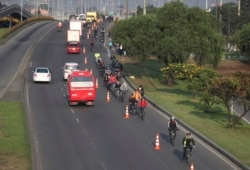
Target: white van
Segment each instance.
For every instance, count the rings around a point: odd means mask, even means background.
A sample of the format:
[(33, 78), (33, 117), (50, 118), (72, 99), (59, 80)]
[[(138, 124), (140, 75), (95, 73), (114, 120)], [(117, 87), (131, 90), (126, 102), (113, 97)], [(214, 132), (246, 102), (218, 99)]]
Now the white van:
[(78, 63), (72, 62), (68, 62), (64, 64), (63, 71), (63, 79), (66, 80), (67, 80), (69, 76), (73, 71), (78, 70), (79, 70), (79, 66)]

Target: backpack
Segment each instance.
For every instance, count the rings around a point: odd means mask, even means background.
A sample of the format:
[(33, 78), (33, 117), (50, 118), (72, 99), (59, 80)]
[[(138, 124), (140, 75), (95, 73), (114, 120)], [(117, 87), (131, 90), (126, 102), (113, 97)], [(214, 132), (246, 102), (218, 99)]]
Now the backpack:
[(171, 130), (172, 128), (176, 128), (176, 121), (175, 120), (171, 120), (170, 122), (170, 126)]

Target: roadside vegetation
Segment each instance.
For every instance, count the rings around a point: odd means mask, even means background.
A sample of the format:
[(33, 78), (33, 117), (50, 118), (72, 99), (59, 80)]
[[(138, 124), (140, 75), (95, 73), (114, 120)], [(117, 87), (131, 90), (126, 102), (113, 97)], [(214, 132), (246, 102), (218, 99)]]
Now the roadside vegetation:
[(31, 169), (31, 152), (26, 123), (26, 118), (23, 106), (23, 103), (19, 102), (10, 102), (0, 101), (0, 169), (5, 170), (17, 169), (20, 170), (27, 170)]
[[(131, 80), (136, 86), (143, 84), (146, 91), (146, 95), (161, 106), (175, 115), (180, 120), (185, 122), (234, 155), (243, 163), (250, 167), (250, 163), (248, 159), (250, 151), (246, 146), (250, 138), (250, 125), (242, 121), (242, 117), (250, 112), (250, 75), (249, 70), (242, 69), (226, 76), (215, 71), (223, 59), (237, 55), (241, 56), (242, 62), (249, 63), (250, 59), (250, 48), (249, 44), (250, 36), (249, 21), (250, 19), (246, 13), (249, 9), (245, 5), (242, 11), (242, 16), (237, 16), (237, 6), (233, 3), (225, 4), (221, 7), (213, 8), (210, 13), (196, 7), (190, 8), (179, 1), (173, 1), (166, 4), (161, 8), (153, 10), (151, 6), (150, 13), (143, 15), (139, 15), (130, 19), (118, 21), (111, 30), (112, 40), (117, 43), (122, 45), (129, 57), (130, 62), (124, 63), (124, 68), (127, 75), (136, 78)], [(232, 112), (232, 104), (236, 104), (242, 106), (242, 112), (238, 115)]]

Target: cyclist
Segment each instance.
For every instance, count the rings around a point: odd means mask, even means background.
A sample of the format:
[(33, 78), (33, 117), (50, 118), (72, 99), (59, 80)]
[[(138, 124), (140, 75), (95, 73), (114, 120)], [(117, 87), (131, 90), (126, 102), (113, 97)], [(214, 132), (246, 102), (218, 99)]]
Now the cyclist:
[(172, 116), (169, 121), (168, 123), (169, 137), (171, 137), (171, 132), (174, 131), (176, 135), (176, 130), (178, 129), (178, 125), (176, 120), (174, 116)]
[(144, 89), (142, 85), (141, 84), (138, 88), (138, 89), (141, 94), (141, 96), (144, 96)]
[(144, 110), (145, 112), (145, 108), (146, 108), (148, 104), (146, 100), (142, 97), (139, 102), (138, 104), (140, 113), (144, 112), (142, 111)]
[(192, 148), (195, 147), (195, 143), (193, 138), (190, 132), (187, 132), (185, 137), (184, 137), (182, 142), (183, 146), (183, 161), (186, 157), (186, 152), (188, 147), (190, 150), (190, 154), (192, 152)]
[(95, 58), (95, 59), (98, 65), (100, 64), (101, 58), (101, 54), (97, 52), (94, 54)]
[(129, 98), (129, 110), (134, 112), (135, 111), (136, 101), (134, 94), (132, 93), (130, 97)]
[(114, 84), (115, 92), (116, 97), (119, 97), (121, 94), (120, 89), (121, 85), (120, 81), (116, 81), (115, 86)]
[(137, 102), (142, 98), (141, 94), (137, 88), (134, 93), (135, 98)]
[(90, 48), (91, 52), (94, 47), (94, 41), (95, 40), (91, 39), (90, 44)]

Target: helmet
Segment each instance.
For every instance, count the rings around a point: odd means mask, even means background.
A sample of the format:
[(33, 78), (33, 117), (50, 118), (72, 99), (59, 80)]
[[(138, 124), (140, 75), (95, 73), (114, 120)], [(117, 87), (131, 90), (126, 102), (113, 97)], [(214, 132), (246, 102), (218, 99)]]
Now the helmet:
[(170, 118), (173, 120), (176, 118), (173, 116)]

